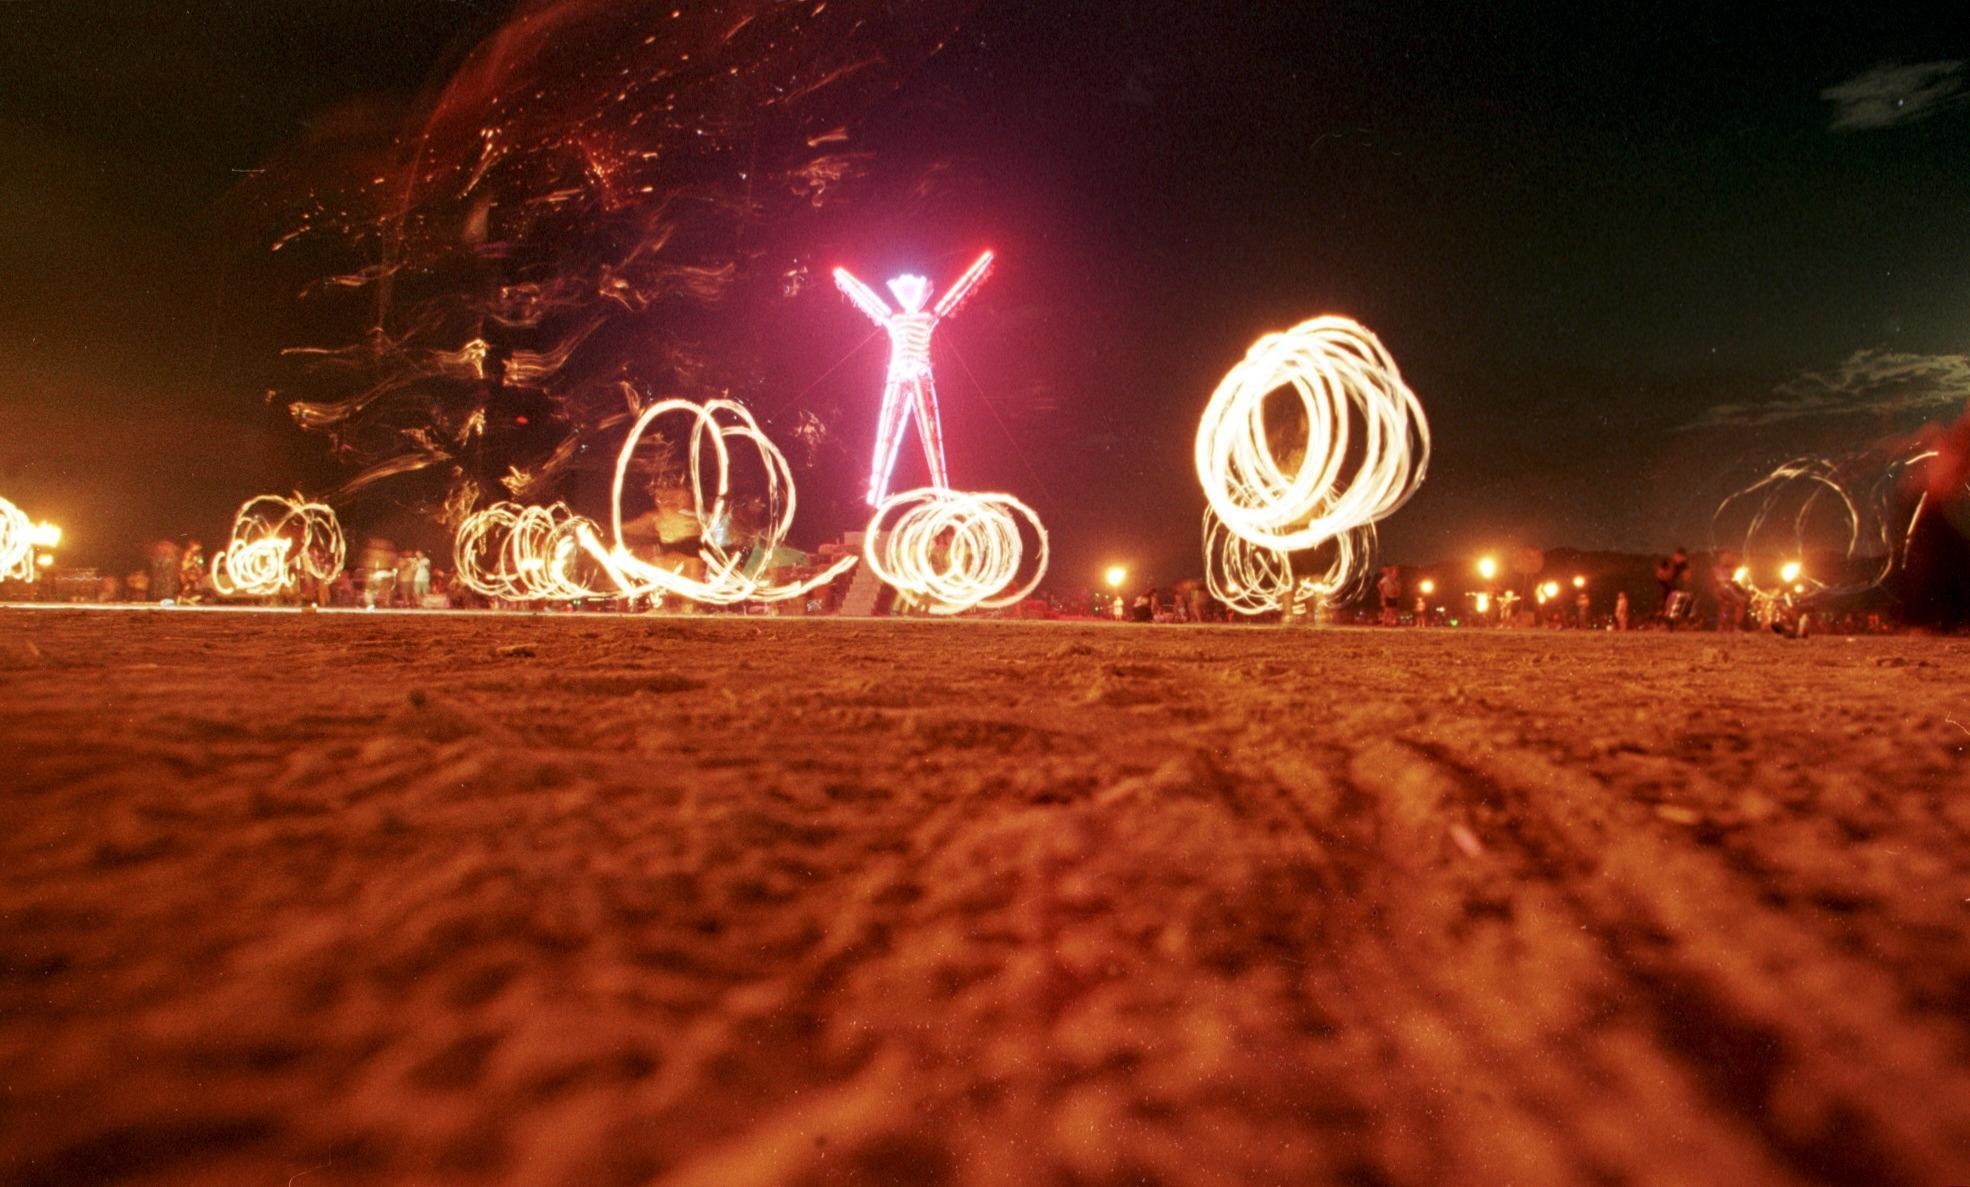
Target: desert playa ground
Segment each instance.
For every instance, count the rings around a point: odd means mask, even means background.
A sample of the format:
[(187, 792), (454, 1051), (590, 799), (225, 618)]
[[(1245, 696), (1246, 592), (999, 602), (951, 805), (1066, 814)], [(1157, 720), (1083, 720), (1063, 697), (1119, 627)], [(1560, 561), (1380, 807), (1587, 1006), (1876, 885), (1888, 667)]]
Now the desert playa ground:
[(0, 611), (0, 1181), (16, 1184), (1304, 1184), (1948, 1184), (1970, 1180), (1970, 643), (1946, 640), (1126, 627), (899, 621)]

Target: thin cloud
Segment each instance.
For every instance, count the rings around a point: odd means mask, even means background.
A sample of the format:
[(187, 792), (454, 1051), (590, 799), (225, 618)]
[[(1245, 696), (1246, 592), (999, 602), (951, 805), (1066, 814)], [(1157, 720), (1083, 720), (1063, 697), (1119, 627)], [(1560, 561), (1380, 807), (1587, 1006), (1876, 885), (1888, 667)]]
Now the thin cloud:
[(1830, 130), (1836, 132), (1856, 132), (1882, 129), (1915, 122), (1963, 99), (1970, 75), (1963, 60), (1909, 64), (1883, 64), (1820, 92), (1822, 98), (1835, 105)]
[(1805, 373), (1776, 387), (1771, 400), (1715, 405), (1687, 428), (1758, 427), (1805, 419), (1856, 415), (1889, 416), (1955, 410), (1970, 402), (1970, 354), (1926, 355), (1877, 349), (1858, 351), (1834, 368)]

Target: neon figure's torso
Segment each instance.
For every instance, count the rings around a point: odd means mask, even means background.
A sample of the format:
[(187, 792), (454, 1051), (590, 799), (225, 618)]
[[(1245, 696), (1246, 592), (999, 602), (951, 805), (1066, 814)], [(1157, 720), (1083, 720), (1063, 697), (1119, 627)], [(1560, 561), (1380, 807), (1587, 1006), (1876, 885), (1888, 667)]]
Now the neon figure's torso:
[(933, 331), (941, 319), (929, 312), (893, 314), (884, 325), (892, 342), (888, 375), (893, 380), (907, 379), (930, 374), (930, 344)]

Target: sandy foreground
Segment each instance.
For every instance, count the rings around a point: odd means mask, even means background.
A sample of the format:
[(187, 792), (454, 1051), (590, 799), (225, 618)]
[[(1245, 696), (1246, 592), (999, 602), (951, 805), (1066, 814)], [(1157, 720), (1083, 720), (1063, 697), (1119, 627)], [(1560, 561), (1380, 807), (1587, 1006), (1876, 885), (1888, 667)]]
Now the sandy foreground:
[(1210, 1184), (1970, 1184), (1970, 642), (1933, 640), (1168, 628), (880, 621), (0, 611), (0, 1181), (16, 1184)]

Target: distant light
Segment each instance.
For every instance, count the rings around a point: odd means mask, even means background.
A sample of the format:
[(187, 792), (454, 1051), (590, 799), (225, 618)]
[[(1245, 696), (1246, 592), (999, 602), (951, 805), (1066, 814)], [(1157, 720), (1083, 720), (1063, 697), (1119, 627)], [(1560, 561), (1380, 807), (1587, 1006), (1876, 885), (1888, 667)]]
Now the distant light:
[(1732, 581), (1737, 584), (1744, 584), (1749, 580), (1750, 572), (1748, 566), (1739, 566), (1734, 571), (1732, 575)]
[(1577, 589), (1584, 589), (1587, 584), (1587, 578), (1583, 575), (1576, 575), (1572, 580), (1573, 587)]
[(1781, 578), (1784, 583), (1789, 584), (1797, 582), (1803, 570), (1802, 564), (1797, 561), (1785, 562), (1781, 569)]
[(1498, 570), (1496, 559), (1488, 555), (1479, 559), (1476, 567), (1480, 576), (1488, 581), (1495, 578)]
[(1105, 570), (1105, 581), (1112, 589), (1120, 589), (1128, 577), (1127, 569), (1121, 565), (1111, 565)]
[(1424, 579), (1418, 584), (1419, 592), (1425, 596), (1433, 595), (1436, 589), (1436, 585), (1434, 581), (1429, 579)]

